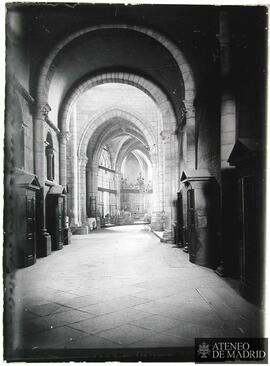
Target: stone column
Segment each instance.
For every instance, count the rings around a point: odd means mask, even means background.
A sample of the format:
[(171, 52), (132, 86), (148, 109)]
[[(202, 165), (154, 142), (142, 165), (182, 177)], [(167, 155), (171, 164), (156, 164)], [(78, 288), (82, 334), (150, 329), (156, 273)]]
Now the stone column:
[(47, 179), (52, 180), (54, 180), (54, 169), (53, 162), (54, 152), (54, 148), (51, 146), (47, 146), (46, 150), (47, 168)]
[(174, 131), (169, 130), (163, 131), (161, 133), (164, 149), (164, 163), (165, 167), (164, 178), (164, 208), (165, 214), (164, 221), (164, 228), (167, 232), (167, 239), (170, 240), (172, 239), (172, 224), (175, 224), (176, 216), (176, 206), (178, 182), (179, 175), (178, 171), (179, 169), (178, 162), (178, 158), (177, 139)]
[[(151, 153), (151, 157), (153, 169), (153, 178), (152, 176), (153, 186), (152, 208), (151, 217), (151, 226), (152, 230), (159, 231), (164, 231), (164, 211), (163, 213), (164, 206), (164, 202), (163, 191), (164, 193), (163, 185), (164, 181), (163, 177), (164, 177), (163, 171), (164, 163), (162, 158), (163, 154), (163, 147), (159, 150), (159, 154), (155, 151)], [(158, 145), (161, 146), (161, 144)]]
[(87, 216), (86, 209), (86, 204), (87, 200), (86, 193), (86, 167), (88, 159), (86, 155), (82, 155), (78, 157), (79, 173), (79, 185), (78, 183), (79, 191), (79, 206), (80, 204), (79, 211), (79, 221), (81, 225), (82, 226), (86, 225)]
[(175, 224), (177, 220), (177, 194), (179, 187), (179, 175), (180, 177), (179, 168), (179, 150), (177, 138), (176, 133), (173, 131), (171, 135), (171, 145), (170, 143), (172, 161), (171, 168), (171, 218), (172, 224)]
[(161, 132), (161, 135), (164, 148), (163, 150), (164, 152), (164, 206), (165, 216), (164, 229), (169, 230), (170, 230), (171, 226), (171, 216), (172, 194), (171, 190), (172, 172), (172, 166), (173, 164), (171, 150), (171, 131), (167, 130)]
[(184, 106), (186, 123), (186, 137), (184, 141), (185, 142), (184, 151), (186, 159), (186, 167), (189, 169), (197, 169), (197, 150), (196, 133), (195, 110), (194, 103), (193, 105), (193, 100), (184, 100), (183, 102)]
[(59, 173), (60, 183), (62, 186), (66, 188), (67, 182), (67, 142), (69, 137), (69, 133), (65, 131), (64, 132), (60, 132), (58, 135), (59, 141)]
[(97, 180), (98, 168), (97, 166), (93, 167), (93, 165), (89, 165), (89, 163), (88, 162), (86, 169), (86, 201), (88, 205), (90, 197), (95, 197), (96, 199), (96, 209), (98, 209), (98, 189)]
[(120, 210), (121, 206), (121, 179), (122, 175), (121, 172), (115, 172), (115, 188), (117, 192), (116, 195), (116, 200), (117, 210)]
[(236, 115), (235, 98), (232, 91), (230, 79), (231, 78), (230, 45), (230, 33), (228, 15), (226, 11), (222, 11), (220, 14), (220, 31), (218, 38), (220, 42), (221, 78), (222, 91), (221, 100), (221, 168), (231, 168), (227, 160), (229, 157), (235, 143), (236, 139)]
[(90, 162), (88, 159), (88, 163), (86, 165), (86, 197), (87, 211), (87, 215), (88, 217), (92, 217), (91, 215), (89, 216), (90, 212), (89, 214), (88, 206), (90, 201), (90, 198), (88, 197), (92, 196), (91, 187), (92, 173), (91, 169)]
[[(61, 185), (65, 188), (67, 188), (67, 141), (69, 137), (69, 133), (67, 131), (63, 131), (58, 134), (59, 144), (59, 180)], [(70, 244), (70, 233), (69, 229), (70, 225), (66, 225), (64, 231), (64, 244)], [(65, 213), (66, 217), (65, 219), (67, 224), (67, 195), (65, 195)]]
[(218, 37), (220, 44), (220, 59), (221, 75), (220, 79), (221, 85), (221, 110), (220, 133), (221, 180), (221, 201), (220, 201), (222, 217), (220, 217), (220, 230), (219, 234), (220, 240), (219, 246), (220, 260), (220, 264), (217, 269), (217, 273), (222, 276), (228, 272), (225, 264), (230, 262), (230, 257), (237, 246), (237, 239), (235, 233), (237, 230), (236, 226), (237, 220), (236, 214), (237, 210), (237, 186), (236, 173), (234, 167), (231, 167), (227, 161), (233, 148), (236, 138), (236, 120), (235, 99), (232, 88), (231, 77), (231, 62), (230, 57), (231, 49), (230, 29), (229, 24), (228, 11), (220, 11), (220, 24)]
[(45, 151), (44, 124), (48, 115), (50, 108), (48, 104), (43, 105), (38, 105), (37, 107), (34, 124), (34, 167), (35, 173), (38, 177), (39, 181), (41, 185), (40, 196), (37, 202), (37, 226), (38, 228), (37, 239), (38, 244), (37, 249), (37, 256), (41, 257), (49, 255), (51, 252), (51, 237), (47, 231), (46, 226), (46, 218), (45, 195), (44, 191), (45, 187)]
[(70, 152), (71, 156), (70, 167), (71, 174), (70, 179), (69, 186), (71, 198), (70, 222), (70, 226), (73, 227), (79, 226), (78, 215), (78, 172), (77, 149), (77, 129), (76, 112), (76, 108), (74, 107), (70, 123)]

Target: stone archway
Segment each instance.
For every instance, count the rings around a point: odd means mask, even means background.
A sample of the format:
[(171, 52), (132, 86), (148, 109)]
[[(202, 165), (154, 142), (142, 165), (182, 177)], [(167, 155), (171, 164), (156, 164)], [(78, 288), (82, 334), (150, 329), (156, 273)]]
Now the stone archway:
[[(150, 29), (143, 27), (126, 24), (105, 24), (103, 25), (93, 26), (74, 33), (62, 40), (49, 54), (43, 65), (38, 82), (37, 93), (37, 106), (35, 122), (36, 127), (35, 132), (35, 171), (42, 176), (42, 170), (40, 169), (43, 151), (44, 147), (40, 146), (39, 142), (44, 136), (43, 120), (47, 118), (50, 107), (48, 104), (48, 94), (52, 77), (57, 66), (54, 62), (61, 51), (74, 40), (79, 37), (91, 32), (106, 29), (126, 29), (138, 32), (157, 41), (168, 50), (176, 62), (182, 75), (184, 85), (183, 96), (183, 100), (179, 102), (179, 106), (183, 111), (185, 124), (180, 133), (184, 160), (189, 168), (195, 168), (195, 112), (194, 108), (195, 86), (193, 74), (191, 69), (180, 49), (170, 40), (160, 33)], [(163, 128), (160, 134), (162, 139), (165, 151), (165, 160), (170, 162), (164, 170), (162, 176), (167, 187), (163, 190), (167, 193), (165, 199), (168, 203), (164, 210), (171, 211), (170, 216), (172, 219), (169, 224), (174, 220), (174, 210), (170, 201), (173, 192), (177, 191), (177, 184), (179, 167), (178, 160), (174, 158), (179, 155), (178, 153), (175, 132), (177, 124), (175, 114), (171, 104), (165, 94), (153, 83), (138, 75), (118, 72), (120, 73), (106, 73), (86, 81), (78, 88), (72, 92), (72, 96), (65, 102), (64, 111), (60, 123), (68, 120), (67, 112), (70, 106), (83, 89), (110, 82), (123, 82), (137, 87), (150, 96), (156, 103), (159, 107), (162, 117)], [(65, 138), (68, 133), (67, 124), (61, 124), (61, 134), (64, 138), (60, 140), (60, 160), (60, 182), (66, 183), (65, 177), (66, 175), (65, 162), (66, 149)], [(83, 170), (87, 161), (84, 156), (80, 158), (79, 164)], [(175, 175), (175, 179), (170, 178)]]
[(153, 134), (149, 128), (146, 124), (142, 122), (142, 118), (141, 118), (136, 115), (130, 113), (119, 108), (110, 108), (103, 110), (94, 115), (88, 123), (82, 135), (78, 144), (78, 156), (86, 155), (88, 142), (95, 130), (105, 122), (112, 119), (116, 117), (123, 119), (125, 119), (136, 126), (142, 132), (145, 137), (147, 142), (148, 142), (148, 146), (151, 151), (156, 152), (156, 140), (153, 135)]
[(123, 29), (132, 30), (143, 34), (154, 39), (155, 40), (168, 50), (175, 60), (183, 77), (184, 85), (184, 100), (189, 103), (194, 101), (195, 93), (195, 85), (193, 73), (189, 64), (178, 46), (165, 36), (157, 31), (141, 26), (126, 24), (104, 24), (85, 28), (70, 35), (57, 44), (50, 53), (44, 63), (42, 69), (38, 83), (37, 96), (41, 106), (47, 102), (48, 93), (52, 71), (55, 67), (54, 62), (55, 58), (62, 50), (67, 45), (77, 38), (91, 32), (106, 29)]
[[(102, 131), (98, 136), (93, 136), (94, 140), (97, 140), (95, 144), (94, 141), (91, 150), (93, 154), (90, 153), (86, 170), (86, 187), (87, 197), (98, 197), (98, 177), (100, 156), (101, 156), (104, 146), (110, 149), (110, 143), (114, 138), (124, 137), (123, 142), (117, 152), (114, 151), (111, 157), (111, 168), (114, 172), (115, 194), (113, 201), (119, 211), (122, 206), (121, 203), (121, 184), (122, 172), (121, 167), (124, 156), (126, 156), (135, 148), (146, 154), (150, 163), (151, 161), (150, 154), (146, 147), (147, 146), (144, 141), (142, 144), (143, 136), (138, 133), (136, 129), (132, 130), (132, 126), (131, 126), (123, 132), (116, 125), (116, 129), (112, 125), (114, 121), (108, 120), (106, 124), (110, 125)], [(154, 200), (155, 206), (151, 205), (152, 209), (161, 211), (161, 209), (158, 205), (160, 196), (159, 198), (157, 194), (157, 189), (160, 183), (158, 178), (159, 178), (157, 163), (155, 162), (156, 169), (155, 170), (154, 188), (155, 198)], [(127, 130), (129, 131), (127, 140), (125, 139)], [(107, 143), (109, 143), (109, 147), (107, 147)], [(127, 123), (129, 121), (122, 121)]]
[[(159, 125), (158, 130), (158, 134), (154, 143), (150, 143), (150, 149), (155, 146), (155, 150), (152, 153), (152, 161), (159, 169), (159, 179), (162, 182), (157, 189), (159, 197), (163, 197), (160, 201), (164, 202), (159, 207), (163, 205), (161, 210), (165, 212), (167, 219), (166, 227), (168, 230), (176, 219), (175, 207), (173, 202), (176, 198), (176, 193), (178, 188), (179, 170), (179, 162), (178, 143), (176, 133), (177, 123), (173, 107), (165, 94), (160, 88), (150, 81), (138, 75), (129, 73), (119, 72), (112, 72), (110, 73), (104, 73), (85, 81), (71, 92), (64, 106), (61, 119), (61, 129), (66, 132), (70, 129), (68, 125), (72, 108), (78, 99), (80, 95), (91, 88), (108, 83), (118, 83), (127, 84), (136, 87), (142, 91), (154, 101), (160, 113), (159, 121), (154, 122)], [(87, 163), (87, 158), (84, 152), (79, 158), (79, 165), (83, 176), (79, 178), (82, 186), (84, 179), (83, 172)], [(150, 129), (141, 124), (140, 129), (144, 136), (148, 135)], [(94, 130), (97, 126), (97, 122), (93, 122), (92, 127)], [(157, 145), (162, 150), (158, 152)], [(156, 217), (160, 217), (159, 211)], [(156, 228), (160, 228), (159, 223)], [(156, 125), (151, 127), (156, 128)], [(83, 211), (86, 213), (86, 209)]]
[[(79, 190), (77, 194), (79, 198), (78, 204), (79, 202), (79, 221), (83, 224), (86, 218), (86, 192), (90, 191), (92, 195), (96, 195), (97, 187), (96, 179), (97, 177), (99, 149), (102, 141), (104, 142), (104, 137), (110, 136), (110, 131), (112, 131), (113, 125), (106, 129), (106, 125), (115, 118), (119, 118), (126, 121), (126, 125), (132, 128), (132, 124), (136, 128), (133, 132), (135, 138), (149, 150), (149, 154), (155, 168), (156, 179), (155, 180), (155, 191), (157, 195), (157, 199), (155, 201), (155, 210), (159, 212), (162, 208), (160, 204), (160, 199), (159, 195), (161, 194), (160, 188), (162, 184), (161, 178), (162, 176), (158, 162), (158, 153), (157, 149), (158, 143), (150, 128), (145, 121), (143, 121), (133, 114), (118, 108), (106, 109), (94, 115), (88, 123), (80, 137), (77, 150), (78, 162), (78, 169), (76, 169), (77, 164), (72, 164), (73, 170), (74, 168), (73, 177), (77, 176), (77, 183)], [(87, 155), (87, 147), (92, 138), (96, 149), (93, 157), (90, 162)], [(85, 185), (90, 182), (91, 182), (93, 188), (91, 189)], [(70, 185), (73, 191), (73, 181)]]
[[(121, 205), (121, 181), (122, 175), (121, 166), (123, 159), (123, 152), (126, 156), (128, 153), (127, 146), (131, 149), (135, 147), (143, 151), (148, 152), (144, 147), (139, 139), (135, 138), (137, 137), (135, 134), (134, 138), (130, 138), (130, 136), (122, 142), (120, 144), (119, 150), (116, 152), (114, 152), (114, 156), (115, 157), (111, 156), (112, 168), (115, 172), (115, 182), (116, 196), (116, 200), (117, 208), (120, 209)], [(104, 144), (99, 142), (99, 149), (95, 150), (95, 155), (93, 159), (92, 166), (98, 166), (99, 156), (101, 155), (101, 151)], [(105, 140), (108, 136), (104, 136)], [(160, 208), (156, 207), (155, 209), (157, 210)], [(156, 199), (155, 202), (159, 202)], [(148, 156), (148, 157), (150, 161), (150, 157)], [(88, 183), (89, 185), (89, 180)], [(93, 186), (94, 188), (94, 183)]]
[(71, 92), (68, 98), (65, 102), (60, 119), (60, 127), (62, 131), (69, 131), (68, 124), (70, 116), (70, 112), (72, 107), (82, 93), (96, 86), (108, 83), (119, 83), (133, 86), (141, 90), (155, 102), (162, 116), (163, 130), (168, 131), (175, 132), (176, 126), (176, 117), (172, 106), (165, 93), (157, 86), (152, 82), (143, 77), (136, 74), (123, 72), (105, 72), (83, 82)]
[[(46, 59), (41, 70), (37, 88), (37, 108), (35, 125), (37, 126), (35, 140), (35, 151), (37, 156), (35, 171), (41, 174), (39, 166), (39, 156), (41, 156), (40, 148), (39, 144), (40, 138), (43, 132), (43, 121), (47, 116), (49, 110), (48, 101), (48, 93), (53, 72), (57, 66), (54, 62), (58, 54), (68, 45), (74, 40), (93, 31), (108, 29), (125, 29), (140, 33), (155, 40), (168, 50), (176, 62), (182, 75), (184, 85), (183, 100), (179, 102), (179, 108), (183, 109), (185, 113), (186, 126), (182, 133), (182, 142), (184, 154), (186, 158), (187, 164), (190, 168), (195, 168), (195, 112), (194, 108), (195, 88), (195, 83), (193, 73), (189, 64), (178, 46), (165, 36), (157, 31), (141, 26), (126, 24), (104, 24), (85, 28), (72, 34), (61, 41), (54, 47)], [(130, 81), (138, 81), (131, 76)], [(150, 95), (155, 95), (154, 90)], [(62, 131), (67, 131), (63, 127)], [(167, 109), (165, 104), (164, 109)], [(121, 79), (121, 72), (119, 76)]]

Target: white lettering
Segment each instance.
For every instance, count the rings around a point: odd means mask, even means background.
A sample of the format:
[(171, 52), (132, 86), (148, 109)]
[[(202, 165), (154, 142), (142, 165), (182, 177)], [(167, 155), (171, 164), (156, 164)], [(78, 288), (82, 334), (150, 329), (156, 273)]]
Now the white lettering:
[(263, 359), (266, 357), (266, 352), (262, 350), (258, 351), (258, 356), (256, 357)]
[(231, 351), (230, 353), (229, 349), (227, 352), (228, 358), (235, 358), (235, 350)]
[(243, 346), (244, 351), (245, 350), (249, 350), (250, 346), (249, 343), (246, 342), (242, 344)]
[(221, 350), (220, 353), (220, 358), (225, 358), (225, 355), (223, 350)]
[(213, 350), (212, 353), (212, 357), (214, 358), (218, 358), (219, 356), (219, 350)]
[(241, 359), (242, 358), (250, 358), (249, 354), (252, 352), (255, 352), (253, 351), (248, 351), (244, 350), (242, 353)]

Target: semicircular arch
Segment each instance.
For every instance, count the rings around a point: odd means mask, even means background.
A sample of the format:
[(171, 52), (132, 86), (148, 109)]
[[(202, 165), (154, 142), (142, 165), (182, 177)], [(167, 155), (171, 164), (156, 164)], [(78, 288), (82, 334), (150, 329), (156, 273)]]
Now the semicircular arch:
[(108, 83), (119, 83), (134, 86), (143, 92), (154, 101), (160, 114), (160, 121), (163, 125), (163, 129), (168, 130), (176, 130), (176, 116), (172, 105), (166, 95), (157, 85), (143, 77), (136, 74), (127, 73), (121, 72), (122, 73), (114, 72), (106, 72), (86, 80), (72, 90), (67, 99), (65, 100), (60, 119), (60, 129), (63, 131), (69, 131), (68, 123), (73, 106), (81, 95), (88, 90), (96, 86)]
[(169, 51), (169, 52), (175, 60), (181, 72), (184, 83), (184, 99), (189, 100), (194, 100), (195, 94), (195, 84), (193, 72), (183, 53), (177, 45), (160, 32), (146, 27), (128, 24), (101, 24), (82, 29), (68, 36), (58, 43), (52, 50), (46, 59), (42, 67), (37, 88), (37, 94), (38, 104), (41, 105), (46, 104), (48, 99), (48, 94), (51, 78), (50, 71), (54, 69), (54, 61), (57, 55), (69, 44), (74, 40), (91, 32), (106, 29), (126, 29), (141, 33), (153, 39), (158, 42)]

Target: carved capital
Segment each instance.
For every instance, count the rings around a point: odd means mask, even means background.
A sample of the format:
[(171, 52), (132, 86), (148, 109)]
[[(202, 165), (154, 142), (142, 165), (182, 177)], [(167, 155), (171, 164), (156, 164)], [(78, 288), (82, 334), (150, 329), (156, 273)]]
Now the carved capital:
[(185, 124), (186, 120), (186, 115), (187, 111), (184, 101), (181, 101), (180, 108), (180, 125), (181, 125)]
[(63, 131), (59, 133), (58, 136), (60, 143), (65, 143), (69, 140), (70, 136), (70, 133), (66, 131)]
[(166, 141), (170, 140), (171, 136), (172, 135), (175, 133), (169, 130), (164, 130), (160, 132), (160, 137), (161, 135), (162, 140), (166, 142)]
[(194, 101), (192, 100), (182, 100), (180, 103), (180, 116), (178, 126), (176, 132), (177, 134), (184, 127), (187, 121), (187, 119), (195, 116), (195, 112)]
[(48, 114), (51, 110), (51, 108), (48, 103), (45, 104), (40, 107), (40, 108), (39, 112), (44, 120), (46, 121), (48, 118)]
[(195, 113), (195, 109), (193, 100), (183, 100), (182, 103), (184, 106), (186, 115), (187, 114), (191, 114)]
[(47, 146), (46, 151), (46, 155), (49, 156), (53, 156), (54, 152), (55, 151), (53, 147)]
[(230, 44), (230, 37), (229, 39), (228, 35), (221, 34), (217, 34), (217, 36), (216, 36), (219, 42), (221, 48), (222, 47), (228, 47)]

